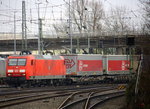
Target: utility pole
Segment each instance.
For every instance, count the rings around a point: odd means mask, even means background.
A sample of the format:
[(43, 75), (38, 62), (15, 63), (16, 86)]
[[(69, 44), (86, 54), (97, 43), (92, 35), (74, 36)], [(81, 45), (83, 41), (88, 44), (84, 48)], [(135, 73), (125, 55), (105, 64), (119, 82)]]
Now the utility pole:
[(71, 55), (72, 53), (72, 47), (73, 49), (72, 45), (72, 41), (71, 28), (72, 30), (71, 25), (71, 16), (70, 12), (71, 14), (71, 9), (70, 4), (71, 6), (70, 1), (70, 0), (69, 1), (69, 33), (70, 41), (70, 45)]
[(14, 54), (16, 54), (16, 20), (15, 13), (17, 12), (14, 12)]
[(25, 5), (25, 1), (22, 1), (22, 50), (26, 49), (27, 51), (27, 39), (26, 26), (26, 12)]
[(40, 47), (41, 53), (42, 55), (43, 49), (43, 39), (42, 26), (42, 19), (39, 19), (40, 24), (39, 28), (40, 26), (39, 31), (40, 36), (39, 34), (40, 38), (39, 36), (40, 40), (40, 45), (41, 49)]
[[(138, 68), (137, 77), (136, 77), (135, 90), (135, 97), (137, 97), (139, 89), (137, 88), (139, 88), (139, 84), (140, 78), (142, 72), (141, 72), (143, 60), (143, 54), (141, 54), (141, 57), (140, 62)], [(136, 103), (136, 98), (135, 101)]]
[(88, 52), (90, 55), (90, 37), (88, 35)]
[(42, 25), (40, 17), (40, 9), (39, 5), (42, 3), (38, 3), (38, 32), (39, 32), (38, 35), (38, 54), (41, 55), (41, 39), (42, 35), (41, 30), (42, 32), (42, 26), (40, 25)]

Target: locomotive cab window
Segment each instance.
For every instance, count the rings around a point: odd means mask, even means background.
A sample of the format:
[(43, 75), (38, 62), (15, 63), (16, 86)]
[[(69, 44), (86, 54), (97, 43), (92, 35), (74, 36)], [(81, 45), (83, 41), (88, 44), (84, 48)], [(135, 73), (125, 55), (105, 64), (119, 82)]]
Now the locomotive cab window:
[(21, 66), (25, 66), (26, 64), (26, 59), (9, 59), (8, 65), (11, 66), (18, 66), (16, 65)]
[(18, 66), (25, 66), (26, 63), (26, 59), (18, 59)]
[(9, 59), (9, 64), (8, 62), (9, 66), (13, 66), (17, 65), (17, 59)]

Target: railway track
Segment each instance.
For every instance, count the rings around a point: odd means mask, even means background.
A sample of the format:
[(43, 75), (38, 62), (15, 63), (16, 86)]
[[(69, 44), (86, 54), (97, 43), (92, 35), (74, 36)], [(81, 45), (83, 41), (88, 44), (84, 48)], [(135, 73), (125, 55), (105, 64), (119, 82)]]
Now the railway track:
[(74, 93), (67, 98), (57, 109), (71, 109), (69, 108), (74, 109), (93, 109), (98, 105), (108, 100), (118, 97), (123, 96), (125, 93), (125, 91), (111, 90), (103, 90), (102, 92), (102, 89), (99, 93), (99, 91), (95, 91), (89, 92), (88, 96), (82, 97), (78, 99), (75, 99), (74, 96), (78, 96), (76, 95), (80, 93)]
[(2, 108), (6, 107), (20, 104), (30, 102), (39, 100), (44, 99), (56, 97), (61, 96), (66, 96), (70, 94), (71, 93), (65, 92), (60, 93), (62, 92), (58, 93), (50, 93), (40, 94), (36, 94), (28, 96), (13, 97), (13, 98), (6, 99), (0, 100), (0, 108)]
[(43, 87), (45, 88), (41, 87), (29, 88), (22, 89), (22, 88), (17, 89), (19, 88), (9, 88), (1, 90), (0, 88), (0, 96), (11, 95), (18, 93), (17, 94), (31, 93), (46, 92), (51, 91), (55, 91), (60, 90), (58, 91), (67, 90), (75, 90), (73, 89), (81, 90), (79, 89), (83, 90), (81, 89), (92, 88), (99, 87), (103, 88), (108, 87), (117, 87), (117, 85), (107, 84), (103, 84), (105, 85), (94, 85), (90, 86), (80, 85), (75, 85), (69, 86), (65, 87), (67, 86), (52, 87)]
[[(57, 97), (66, 96), (68, 99), (77, 94), (87, 94), (92, 91), (93, 92), (102, 91), (100, 92), (114, 89), (117, 87), (109, 87), (111, 86), (107, 87), (106, 86), (104, 87), (105, 86), (101, 87), (96, 87), (98, 86), (90, 88), (89, 87), (87, 88), (81, 88), (77, 89), (77, 88), (65, 90), (57, 91), (59, 90), (55, 91), (57, 90), (51, 91), (43, 92), (42, 93), (40, 89), (40, 93), (36, 93), (38, 92), (34, 93), (32, 91), (32, 95), (28, 93), (26, 94), (28, 95), (24, 95), (25, 93), (22, 95), (22, 94), (15, 96), (1, 99), (0, 102), (0, 108), (8, 107), (11, 106), (20, 104), (30, 102), (44, 99)], [(62, 107), (61, 105), (60, 109)], [(67, 97), (68, 96), (70, 97)]]
[(85, 106), (85, 109), (93, 109), (97, 106), (107, 101), (115, 98), (120, 97), (125, 95), (125, 94), (124, 90), (123, 92), (112, 93), (112, 94), (104, 96), (104, 99), (103, 97), (100, 101), (99, 99), (97, 102), (90, 103), (92, 104), (88, 106), (88, 104), (86, 108)]

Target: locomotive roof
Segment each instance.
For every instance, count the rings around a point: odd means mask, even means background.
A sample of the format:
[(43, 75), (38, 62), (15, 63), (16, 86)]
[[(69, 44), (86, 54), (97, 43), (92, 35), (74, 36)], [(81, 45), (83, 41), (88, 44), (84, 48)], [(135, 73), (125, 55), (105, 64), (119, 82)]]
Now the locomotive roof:
[(108, 55), (96, 54), (65, 54), (67, 55), (64, 54), (60, 56), (89, 56), (93, 55), (94, 56), (129, 56), (127, 55)]
[(65, 59), (61, 56), (49, 55), (35, 55), (33, 56), (37, 59), (48, 59), (59, 60), (57, 59), (61, 60), (59, 59)]
[(61, 56), (49, 55), (11, 55), (14, 57), (21, 57), (32, 56), (36, 58), (34, 59), (47, 59), (58, 60), (65, 59)]

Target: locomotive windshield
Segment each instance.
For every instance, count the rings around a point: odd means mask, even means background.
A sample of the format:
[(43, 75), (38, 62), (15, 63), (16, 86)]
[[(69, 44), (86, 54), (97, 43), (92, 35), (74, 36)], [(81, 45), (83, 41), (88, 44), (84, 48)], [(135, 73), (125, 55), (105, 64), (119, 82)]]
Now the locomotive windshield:
[(18, 66), (24, 66), (26, 63), (26, 59), (18, 59)]
[(25, 66), (26, 64), (26, 59), (9, 59), (8, 65), (11, 66)]
[(9, 59), (9, 64), (10, 66), (14, 66), (17, 65), (17, 59)]

